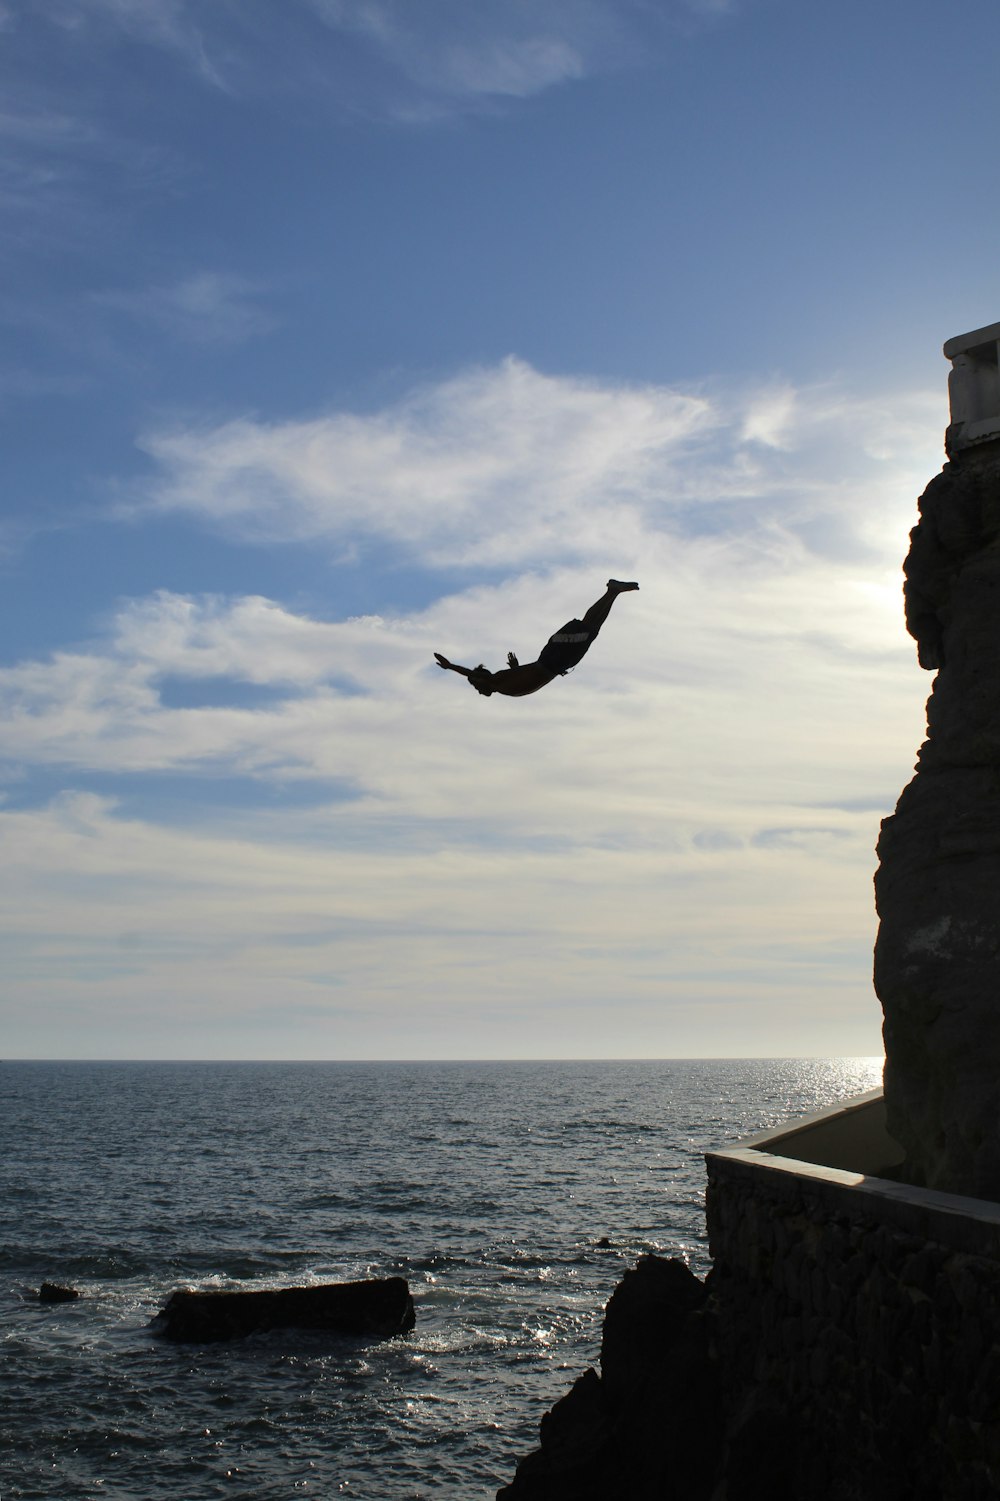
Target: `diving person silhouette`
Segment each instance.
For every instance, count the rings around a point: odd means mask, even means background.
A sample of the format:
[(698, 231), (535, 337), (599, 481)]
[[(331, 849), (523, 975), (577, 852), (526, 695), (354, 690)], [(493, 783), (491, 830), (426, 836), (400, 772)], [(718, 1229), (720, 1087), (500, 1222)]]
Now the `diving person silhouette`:
[(619, 594), (639, 589), (638, 583), (609, 579), (604, 595), (589, 608), (582, 619), (570, 620), (548, 639), (536, 661), (521, 665), (513, 652), (508, 653), (508, 668), (492, 673), (483, 664), (471, 669), (452, 662), (440, 653), (433, 653), (440, 668), (462, 674), (481, 695), (488, 696), (497, 693), (507, 696), (524, 696), (536, 692), (559, 676), (564, 675), (580, 662), (597, 636)]

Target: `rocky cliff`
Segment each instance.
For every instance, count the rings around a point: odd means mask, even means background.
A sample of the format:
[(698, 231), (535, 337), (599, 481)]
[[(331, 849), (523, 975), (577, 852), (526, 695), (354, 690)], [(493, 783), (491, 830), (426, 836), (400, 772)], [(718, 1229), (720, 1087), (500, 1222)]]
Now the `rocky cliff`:
[(914, 1184), (1000, 1200), (1000, 809), (1000, 442), (989, 442), (959, 453), (924, 491), (904, 570), (907, 626), (917, 642), (920, 664), (937, 673), (928, 707), (928, 728), (915, 775), (881, 830), (876, 896), (880, 925), (875, 958), (875, 985), (884, 1011), (885, 1085), (889, 1129), (908, 1154), (902, 1176)]

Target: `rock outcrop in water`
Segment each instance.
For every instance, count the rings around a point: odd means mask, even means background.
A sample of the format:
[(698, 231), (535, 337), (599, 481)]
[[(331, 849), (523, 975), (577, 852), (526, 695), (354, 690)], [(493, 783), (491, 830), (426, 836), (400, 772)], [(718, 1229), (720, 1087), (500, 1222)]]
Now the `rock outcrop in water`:
[(915, 775), (881, 830), (876, 896), (880, 925), (875, 958), (875, 985), (884, 1010), (885, 1088), (889, 1131), (907, 1152), (902, 1176), (914, 1184), (1000, 1200), (1000, 441), (959, 451), (923, 494), (905, 568), (906, 619), (922, 666), (938, 673), (928, 705), (928, 730)]
[(606, 1306), (599, 1374), (590, 1368), (541, 1420), (540, 1447), (519, 1463), (513, 1482), (498, 1491), (496, 1501), (808, 1501), (848, 1501), (849, 1491), (827, 1491), (806, 1433), (766, 1386), (732, 1373), (753, 1364), (751, 1352), (731, 1348), (737, 1332), (728, 1326), (712, 1292), (712, 1274), (702, 1283), (681, 1260), (648, 1255), (625, 1275)]
[(540, 1447), (520, 1462), (513, 1482), (499, 1491), (497, 1501), (632, 1501), (707, 1500), (715, 1483), (722, 1453), (723, 1435), (706, 1288), (680, 1260), (646, 1256), (624, 1277), (606, 1307), (601, 1353), (601, 1374), (590, 1368), (540, 1422)]
[(62, 1303), (76, 1300), (80, 1298), (80, 1292), (76, 1289), (47, 1281), (42, 1283), (38, 1291), (38, 1300), (45, 1303)]
[(177, 1290), (152, 1322), (162, 1337), (177, 1342), (213, 1342), (237, 1339), (254, 1333), (283, 1328), (305, 1329), (366, 1338), (384, 1339), (407, 1333), (415, 1324), (413, 1300), (405, 1278), (391, 1278), (270, 1290), (201, 1291)]

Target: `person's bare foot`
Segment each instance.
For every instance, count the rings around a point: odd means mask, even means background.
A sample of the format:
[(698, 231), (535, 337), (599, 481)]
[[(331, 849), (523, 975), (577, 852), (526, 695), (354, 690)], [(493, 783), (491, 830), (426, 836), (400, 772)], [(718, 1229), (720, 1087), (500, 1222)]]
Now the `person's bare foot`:
[(640, 585), (636, 582), (629, 582), (609, 579), (607, 583), (607, 589), (615, 594), (629, 591), (638, 590)]

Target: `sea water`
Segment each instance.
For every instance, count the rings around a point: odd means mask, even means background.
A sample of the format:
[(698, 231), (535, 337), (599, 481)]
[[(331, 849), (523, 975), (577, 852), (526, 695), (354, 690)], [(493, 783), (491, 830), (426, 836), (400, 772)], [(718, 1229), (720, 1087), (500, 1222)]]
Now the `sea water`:
[[(195, 1501), (345, 1496), (377, 1501), (491, 1497), (537, 1440), (540, 1416), (598, 1356), (603, 1307), (623, 1272), (646, 1251), (684, 1257), (699, 1274), (708, 1266), (703, 1216), (704, 1151), (876, 1085), (881, 1059), (459, 1063), (0, 1063), (0, 1498), (4, 1501)], [(274, 1332), (227, 1345), (172, 1345), (156, 1337), (148, 1322), (176, 1287), (251, 1288), (389, 1275), (407, 1277), (415, 1300), (417, 1327), (405, 1338), (374, 1344), (297, 1331)], [(77, 1303), (45, 1305), (30, 1296), (44, 1279), (80, 1289)]]

